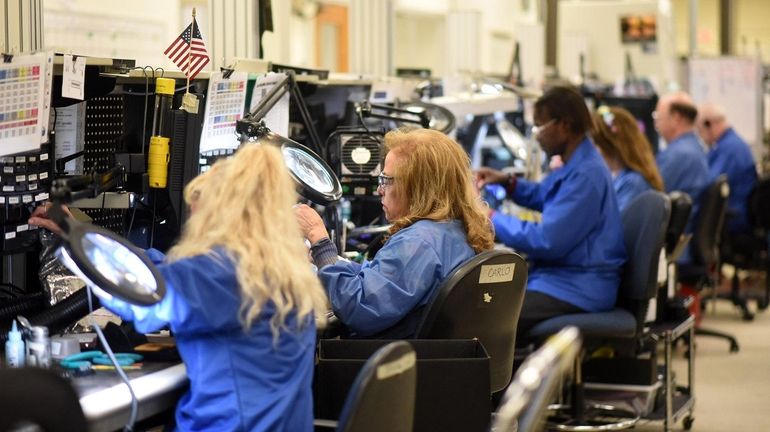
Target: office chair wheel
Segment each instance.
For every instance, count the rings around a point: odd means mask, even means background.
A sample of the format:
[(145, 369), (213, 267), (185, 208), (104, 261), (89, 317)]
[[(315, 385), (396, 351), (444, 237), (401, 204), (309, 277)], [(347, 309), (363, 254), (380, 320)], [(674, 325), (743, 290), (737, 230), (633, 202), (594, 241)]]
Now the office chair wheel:
[(548, 417), (546, 426), (547, 430), (574, 431), (580, 432), (597, 431), (612, 431), (628, 429), (633, 427), (641, 417), (634, 412), (625, 410), (608, 405), (598, 404), (592, 404), (585, 407), (583, 420), (579, 420), (572, 418), (573, 411), (571, 406), (567, 405), (550, 405), (548, 408)]
[(753, 321), (754, 317), (754, 314), (749, 311), (746, 309), (747, 310), (743, 310), (742, 316), (742, 320), (748, 322)]
[(694, 421), (694, 417), (693, 417), (689, 415), (683, 419), (683, 428), (686, 430), (691, 430)]
[(762, 311), (767, 309), (769, 305), (768, 299), (764, 298), (762, 299), (758, 299), (757, 302), (757, 306), (758, 310)]

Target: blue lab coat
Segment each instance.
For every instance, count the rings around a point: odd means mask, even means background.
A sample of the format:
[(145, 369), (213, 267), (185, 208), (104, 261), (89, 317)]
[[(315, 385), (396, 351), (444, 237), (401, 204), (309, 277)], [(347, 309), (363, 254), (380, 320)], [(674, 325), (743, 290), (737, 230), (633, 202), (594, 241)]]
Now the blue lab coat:
[(585, 138), (565, 165), (551, 173), (540, 184), (519, 179), (512, 197), (517, 204), (542, 212), (542, 223), (523, 221), (513, 216), (496, 213), (491, 217), (498, 237), (505, 244), (526, 254), (532, 262), (527, 289), (543, 293), (574, 305), (586, 311), (593, 312), (608, 310), (614, 307), (616, 301), (621, 269), (626, 257), (621, 220), (609, 170), (591, 141)]
[[(359, 264), (344, 260), (319, 268), (318, 275), (327, 291), (335, 315), (357, 336), (371, 336), (390, 328), (398, 323), (416, 308), (426, 305), (435, 291), (455, 268), (475, 255), (474, 250), (469, 246), (463, 224), (457, 220), (439, 222), (428, 220), (421, 220), (393, 234), (377, 253), (373, 260)], [(418, 321), (408, 322), (396, 337), (409, 337), (414, 335)]]
[(613, 179), (613, 187), (615, 191), (620, 212), (621, 212), (630, 204), (633, 199), (643, 192), (652, 189), (651, 185), (647, 181), (639, 172), (625, 168), (618, 173)]
[[(688, 132), (679, 136), (671, 142), (665, 150), (659, 153), (656, 158), (666, 192), (681, 191), (690, 195), (693, 205), (689, 220), (684, 233), (692, 233), (694, 229), (694, 223), (699, 212), (703, 192), (707, 189), (711, 181), (706, 154), (699, 138), (692, 132)], [(677, 262), (684, 264), (693, 262), (690, 250), (692, 243), (683, 253)]]
[[(316, 332), (314, 320), (310, 316), (299, 329), (295, 318), (289, 320), (275, 341), (268, 322), (274, 312), (274, 306), (267, 303), (250, 329), (245, 332), (238, 318), (241, 299), (235, 269), (230, 259), (220, 250), (213, 254), (187, 258), (168, 264), (159, 265), (159, 269), (166, 281), (167, 293), (162, 301), (150, 307), (131, 306), (119, 300), (102, 300), (103, 305), (126, 320), (132, 321), (138, 332), (153, 332), (169, 324), (174, 333), (178, 349), (187, 369), (191, 388), (179, 400), (176, 410), (176, 429), (184, 431), (216, 430), (221, 431), (312, 431), (312, 380)], [(157, 260), (163, 254), (150, 250), (148, 255)]]
[(720, 174), (726, 174), (730, 188), (730, 195), (728, 201), (729, 212), (726, 221), (728, 232), (747, 232), (751, 229), (748, 218), (747, 209), (748, 198), (757, 180), (756, 168), (753, 156), (748, 146), (732, 128), (728, 128), (718, 139), (708, 155), (708, 163), (712, 183)]

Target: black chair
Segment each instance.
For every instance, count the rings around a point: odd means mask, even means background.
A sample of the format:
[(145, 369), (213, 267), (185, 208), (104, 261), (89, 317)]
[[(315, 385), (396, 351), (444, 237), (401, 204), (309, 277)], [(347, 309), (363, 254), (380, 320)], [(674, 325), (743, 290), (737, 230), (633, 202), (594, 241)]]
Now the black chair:
[(517, 325), (526, 286), (528, 271), (526, 261), (516, 253), (506, 250), (490, 250), (479, 254), (458, 267), (439, 289), (422, 316), (415, 338), (420, 339), (478, 339), (486, 349), (490, 357), (490, 374), (491, 394), (503, 390), (511, 380), (514, 357)]
[(517, 371), (515, 376), (505, 393), (492, 424), (491, 431), (498, 432), (529, 432), (541, 430), (550, 404), (556, 397), (562, 377), (571, 369), (580, 351), (581, 341), (579, 330), (574, 327), (567, 327), (549, 338), (543, 345), (527, 358)]
[[(751, 232), (729, 233), (724, 229), (720, 250), (721, 262), (732, 265), (735, 269), (731, 283), (731, 292), (727, 295), (719, 295), (718, 297), (730, 300), (743, 311), (743, 320), (753, 320), (753, 315), (748, 308), (747, 300), (756, 300), (758, 310), (765, 310), (770, 304), (770, 261), (768, 254), (768, 232), (770, 232), (770, 177), (765, 177), (758, 180), (749, 196), (747, 205), (748, 217), (751, 228)], [(764, 293), (741, 295), (739, 274), (739, 270), (757, 270), (765, 273), (765, 282)]]
[(33, 430), (41, 430), (47, 432), (70, 431), (84, 431), (88, 429), (86, 421), (79, 402), (79, 397), (69, 382), (52, 371), (38, 368), (23, 368), (21, 369), (0, 369), (0, 382), (2, 386), (0, 393), (0, 431), (4, 431), (24, 425), (28, 426), (33, 425), (38, 427)]
[[(670, 216), (670, 201), (666, 195), (655, 191), (647, 191), (635, 198), (622, 214), (624, 240), (628, 255), (618, 293), (616, 307), (609, 312), (568, 314), (552, 318), (535, 325), (528, 334), (529, 340), (542, 340), (568, 326), (577, 326), (584, 338), (585, 353), (597, 347), (610, 346), (615, 350), (616, 357), (633, 357), (649, 353), (651, 335), (644, 323), (650, 301), (656, 297), (659, 258)], [(625, 412), (606, 405), (585, 406), (583, 402), (583, 380), (580, 358), (575, 364), (575, 375), (573, 384), (572, 407), (560, 407), (561, 411), (569, 410), (569, 418), (557, 427), (562, 430), (615, 430), (632, 427), (640, 417), (637, 413)]]
[(671, 322), (689, 314), (686, 304), (683, 304), (680, 298), (676, 297), (677, 287), (676, 261), (689, 244), (692, 234), (684, 232), (692, 210), (693, 203), (691, 197), (686, 193), (679, 191), (673, 191), (668, 194), (671, 205), (671, 213), (665, 236), (666, 283), (661, 286), (657, 298), (657, 315), (656, 320), (660, 322)]
[(315, 419), (315, 426), (335, 428), (339, 432), (411, 432), (413, 428), (416, 384), (416, 355), (412, 347), (406, 341), (396, 341), (378, 349), (366, 362), (356, 378), (347, 396), (338, 422)]
[[(727, 207), (727, 202), (729, 195), (729, 186), (725, 175), (721, 175), (709, 186), (702, 197), (699, 213), (696, 217), (696, 225), (690, 248), (692, 259), (691, 263), (678, 265), (677, 278), (679, 282), (697, 286), (699, 290), (708, 287), (715, 289), (718, 285), (718, 280), (720, 264), (720, 243)], [(730, 344), (730, 352), (739, 352), (739, 346), (735, 337), (726, 333), (697, 326), (695, 331), (696, 335), (700, 335), (717, 337), (727, 340)]]

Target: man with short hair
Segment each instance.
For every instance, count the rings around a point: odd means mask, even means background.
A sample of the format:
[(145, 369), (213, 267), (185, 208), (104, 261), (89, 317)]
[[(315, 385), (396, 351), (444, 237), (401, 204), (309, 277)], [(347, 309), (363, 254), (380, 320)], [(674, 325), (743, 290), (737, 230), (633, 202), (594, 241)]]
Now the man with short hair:
[(730, 187), (730, 195), (728, 201), (728, 216), (725, 222), (729, 233), (746, 233), (751, 229), (747, 213), (747, 204), (748, 198), (757, 180), (757, 174), (755, 162), (749, 146), (735, 131), (727, 121), (723, 108), (713, 103), (704, 103), (698, 109), (697, 127), (699, 134), (709, 148), (708, 157), (708, 164), (712, 180), (723, 174), (727, 175), (727, 179)]
[[(664, 184), (665, 192), (680, 191), (687, 193), (693, 199), (693, 207), (685, 232), (693, 233), (693, 222), (698, 215), (702, 195), (711, 181), (708, 166), (707, 158), (702, 144), (695, 132), (695, 122), (697, 115), (697, 109), (690, 96), (683, 92), (676, 92), (664, 96), (659, 100), (654, 113), (655, 126), (657, 131), (667, 144), (666, 149), (659, 152), (656, 158)], [(679, 263), (691, 263), (692, 259), (688, 248), (679, 259)]]

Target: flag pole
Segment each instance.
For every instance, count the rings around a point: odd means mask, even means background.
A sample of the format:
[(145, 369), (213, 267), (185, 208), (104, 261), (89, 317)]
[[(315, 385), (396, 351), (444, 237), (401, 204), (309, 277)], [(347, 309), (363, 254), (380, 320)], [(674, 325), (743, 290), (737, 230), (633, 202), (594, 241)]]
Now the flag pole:
[(192, 12), (192, 31), (190, 37), (190, 41), (188, 45), (187, 67), (187, 71), (186, 75), (187, 79), (186, 88), (186, 94), (189, 94), (190, 78), (190, 71), (192, 46), (192, 42), (194, 38), (195, 33), (196, 19), (196, 9), (197, 8), (193, 7)]

